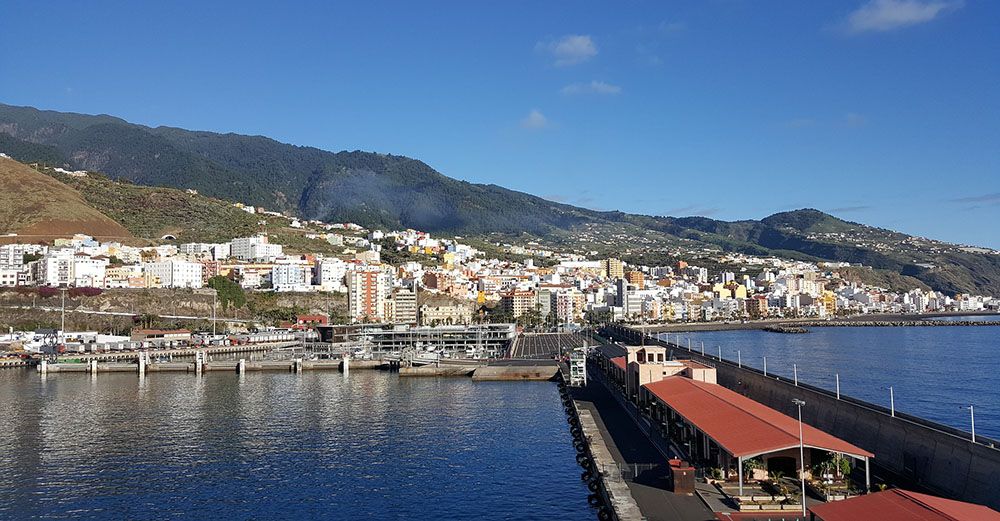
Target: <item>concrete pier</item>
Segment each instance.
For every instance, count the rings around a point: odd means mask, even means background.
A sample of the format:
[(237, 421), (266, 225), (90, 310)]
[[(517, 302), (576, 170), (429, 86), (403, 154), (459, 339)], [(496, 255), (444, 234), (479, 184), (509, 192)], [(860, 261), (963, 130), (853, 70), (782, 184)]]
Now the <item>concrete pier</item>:
[(469, 366), (457, 366), (453, 365), (443, 366), (425, 365), (427, 366), (407, 366), (398, 368), (400, 377), (407, 376), (458, 376), (465, 377), (474, 376), (475, 371), (480, 367), (475, 365)]

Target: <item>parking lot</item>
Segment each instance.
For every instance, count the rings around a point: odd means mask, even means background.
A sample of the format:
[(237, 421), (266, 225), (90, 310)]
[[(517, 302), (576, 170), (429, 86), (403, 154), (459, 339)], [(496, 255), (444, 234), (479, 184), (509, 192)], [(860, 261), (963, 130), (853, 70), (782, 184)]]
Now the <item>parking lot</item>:
[(558, 355), (560, 351), (565, 352), (577, 347), (582, 347), (586, 345), (595, 345), (594, 341), (583, 335), (576, 333), (535, 333), (520, 335), (513, 344), (511, 350), (511, 358), (538, 359), (550, 359)]

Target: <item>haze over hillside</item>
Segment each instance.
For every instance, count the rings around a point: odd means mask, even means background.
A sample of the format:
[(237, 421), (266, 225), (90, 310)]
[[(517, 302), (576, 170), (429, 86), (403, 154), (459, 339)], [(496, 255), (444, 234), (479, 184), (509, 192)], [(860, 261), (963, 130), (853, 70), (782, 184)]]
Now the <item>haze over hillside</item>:
[[(419, 229), (434, 232), (542, 239), (549, 242), (611, 253), (638, 246), (653, 252), (666, 246), (683, 247), (707, 246), (760, 255), (775, 254), (813, 260), (819, 259), (859, 263), (914, 277), (934, 288), (951, 293), (976, 292), (1000, 294), (1000, 256), (848, 222), (815, 210), (788, 211), (757, 221), (726, 222), (702, 217), (679, 218), (596, 211), (572, 206), (492, 185), (475, 184), (446, 177), (417, 159), (359, 151), (338, 153), (280, 143), (270, 138), (137, 125), (109, 116), (93, 116), (0, 105), (0, 145), (16, 158), (26, 161), (64, 162), (67, 166), (98, 171), (140, 184), (195, 189), (212, 197), (249, 203), (329, 222), (351, 221), (370, 227)], [(608, 242), (604, 237), (625, 237)]]

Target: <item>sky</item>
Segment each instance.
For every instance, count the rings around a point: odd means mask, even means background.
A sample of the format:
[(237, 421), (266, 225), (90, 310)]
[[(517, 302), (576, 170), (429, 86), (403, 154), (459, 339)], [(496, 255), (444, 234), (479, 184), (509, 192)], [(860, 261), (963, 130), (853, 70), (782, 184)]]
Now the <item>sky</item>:
[(498, 185), (589, 208), (675, 216), (700, 215), (729, 220), (760, 218), (781, 211), (811, 206), (854, 221), (948, 241), (1000, 248), (1000, 2), (989, 0), (902, 0), (518, 2), (100, 2), (11, 0), (0, 17), (0, 102), (63, 111), (112, 114), (136, 123), (270, 136), (280, 141), (332, 150), (367, 150), (415, 157), (453, 178)]

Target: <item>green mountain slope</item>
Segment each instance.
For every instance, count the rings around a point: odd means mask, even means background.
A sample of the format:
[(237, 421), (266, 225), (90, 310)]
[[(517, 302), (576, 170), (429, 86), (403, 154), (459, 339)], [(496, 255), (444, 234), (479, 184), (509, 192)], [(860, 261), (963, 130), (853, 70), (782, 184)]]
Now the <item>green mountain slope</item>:
[(470, 235), (528, 236), (567, 241), (581, 237), (613, 237), (602, 243), (626, 250), (662, 251), (664, 246), (705, 246), (759, 255), (775, 254), (813, 260), (822, 259), (863, 264), (919, 279), (933, 288), (951, 293), (974, 292), (1000, 295), (1000, 256), (841, 220), (813, 209), (784, 212), (756, 221), (727, 222), (701, 217), (681, 218), (595, 211), (554, 202), (494, 185), (474, 184), (446, 177), (417, 159), (359, 151), (333, 152), (281, 143), (266, 137), (194, 131), (167, 127), (150, 128), (113, 117), (54, 112), (0, 104), (0, 150), (17, 149), (18, 158), (26, 161), (65, 162), (68, 166), (103, 172), (114, 178), (147, 185), (195, 189), (208, 196), (253, 204), (330, 222), (351, 221), (368, 226), (415, 229)]

